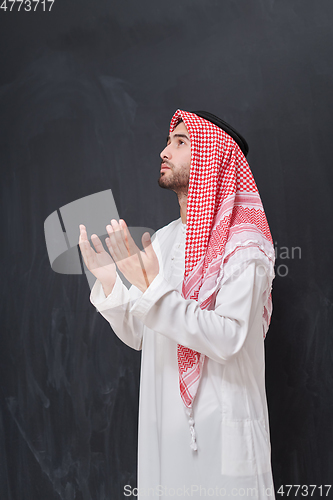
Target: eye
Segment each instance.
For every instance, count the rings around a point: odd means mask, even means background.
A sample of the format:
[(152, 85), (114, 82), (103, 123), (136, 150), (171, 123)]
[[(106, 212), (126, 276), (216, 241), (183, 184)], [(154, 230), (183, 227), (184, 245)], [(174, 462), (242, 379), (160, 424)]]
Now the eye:
[(179, 139), (178, 142), (179, 145), (184, 144), (186, 143), (181, 139)]

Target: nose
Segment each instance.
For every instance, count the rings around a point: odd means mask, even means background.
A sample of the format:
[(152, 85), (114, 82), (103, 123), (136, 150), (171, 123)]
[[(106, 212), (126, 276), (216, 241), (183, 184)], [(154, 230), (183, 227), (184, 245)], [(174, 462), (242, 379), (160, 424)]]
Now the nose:
[(161, 150), (160, 156), (162, 160), (166, 159), (170, 159), (171, 158), (171, 154), (170, 149), (168, 144), (162, 151)]

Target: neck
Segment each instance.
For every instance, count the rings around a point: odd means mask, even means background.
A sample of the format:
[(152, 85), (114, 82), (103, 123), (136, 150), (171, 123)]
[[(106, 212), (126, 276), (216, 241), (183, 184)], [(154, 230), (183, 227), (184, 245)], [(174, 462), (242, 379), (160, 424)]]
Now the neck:
[(187, 193), (179, 193), (178, 196), (178, 200), (180, 207), (180, 212), (181, 220), (183, 224), (186, 224), (187, 214), (187, 194), (189, 193), (185, 192)]

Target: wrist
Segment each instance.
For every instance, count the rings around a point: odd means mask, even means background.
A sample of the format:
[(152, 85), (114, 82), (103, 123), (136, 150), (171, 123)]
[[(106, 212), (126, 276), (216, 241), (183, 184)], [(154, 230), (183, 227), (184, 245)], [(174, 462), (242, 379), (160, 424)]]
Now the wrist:
[(101, 282), (104, 293), (107, 298), (110, 294), (111, 294), (115, 284), (116, 279), (112, 282)]
[(144, 285), (143, 283), (137, 286), (137, 289), (138, 287), (143, 294), (147, 289), (148, 289), (151, 284), (155, 279), (158, 275), (158, 273), (154, 275), (149, 277), (149, 280), (147, 277), (147, 280)]

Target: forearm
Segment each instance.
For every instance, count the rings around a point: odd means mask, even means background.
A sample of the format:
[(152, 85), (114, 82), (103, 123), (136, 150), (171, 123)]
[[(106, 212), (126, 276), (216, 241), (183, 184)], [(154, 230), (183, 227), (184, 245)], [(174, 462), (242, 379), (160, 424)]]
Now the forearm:
[(215, 310), (202, 310), (197, 301), (184, 299), (178, 291), (174, 289), (159, 275), (148, 290), (140, 297), (132, 307), (130, 312), (136, 317), (141, 319), (147, 327), (162, 334), (184, 346), (202, 353), (220, 363), (225, 363), (242, 348), (254, 316), (261, 306), (262, 290), (262, 279), (257, 276), (255, 263), (249, 265), (241, 275), (223, 286), (217, 295)]
[(140, 292), (136, 289), (128, 290), (117, 274), (117, 278), (111, 292), (107, 297), (104, 288), (99, 281), (95, 283), (91, 293), (90, 300), (100, 313), (109, 323), (111, 327), (118, 337), (127, 345), (139, 351), (142, 346), (142, 339), (144, 324), (129, 312)]

